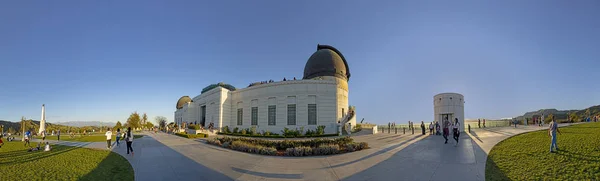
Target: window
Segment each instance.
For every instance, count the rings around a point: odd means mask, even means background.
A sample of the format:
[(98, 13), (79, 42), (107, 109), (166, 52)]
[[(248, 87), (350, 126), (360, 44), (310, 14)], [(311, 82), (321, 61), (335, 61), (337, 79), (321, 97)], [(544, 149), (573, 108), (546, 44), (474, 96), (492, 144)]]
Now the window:
[(258, 107), (252, 107), (251, 110), (252, 108), (251, 113), (251, 125), (257, 125), (258, 123)]
[(237, 115), (237, 125), (242, 125), (243, 109), (244, 108), (238, 108)]
[(268, 125), (276, 125), (276, 105), (269, 105), (268, 108)]
[(308, 125), (316, 125), (317, 123), (317, 108), (316, 104), (308, 104)]
[(288, 125), (296, 125), (296, 104), (288, 104), (287, 107), (287, 121)]

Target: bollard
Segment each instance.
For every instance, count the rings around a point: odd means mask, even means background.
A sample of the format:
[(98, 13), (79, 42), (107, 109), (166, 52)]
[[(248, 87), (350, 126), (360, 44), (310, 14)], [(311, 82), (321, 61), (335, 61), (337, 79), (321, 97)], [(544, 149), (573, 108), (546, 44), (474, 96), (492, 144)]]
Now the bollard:
[(397, 134), (397, 127), (395, 127), (395, 134)]
[(469, 123), (468, 128), (469, 133), (471, 133), (471, 127)]
[(412, 133), (414, 136), (414, 127), (412, 127)]
[(406, 134), (405, 129), (407, 128), (403, 127), (403, 134)]

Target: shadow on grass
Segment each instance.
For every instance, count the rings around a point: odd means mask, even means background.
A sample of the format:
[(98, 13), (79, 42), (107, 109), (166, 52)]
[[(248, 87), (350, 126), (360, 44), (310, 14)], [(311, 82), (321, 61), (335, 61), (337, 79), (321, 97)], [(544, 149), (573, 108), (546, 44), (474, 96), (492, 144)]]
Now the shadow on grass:
[(128, 163), (126, 159), (117, 153), (111, 152), (96, 166), (96, 168), (89, 173), (78, 179), (81, 180), (129, 180), (134, 181), (134, 171), (132, 166)]
[(54, 146), (53, 150), (48, 152), (44, 152), (43, 150), (30, 152), (26, 151), (21, 154), (22, 155), (15, 156), (13, 153), (13, 157), (9, 157), (7, 158), (12, 158), (8, 161), (4, 162), (0, 162), (0, 164), (18, 164), (27, 162), (41, 159), (49, 157), (68, 152), (79, 148), (77, 147), (70, 147), (61, 145), (58, 145)]
[(485, 180), (494, 181), (505, 181), (505, 180), (509, 181), (512, 180), (508, 178), (505, 174), (497, 165), (493, 160), (488, 157), (485, 168)]

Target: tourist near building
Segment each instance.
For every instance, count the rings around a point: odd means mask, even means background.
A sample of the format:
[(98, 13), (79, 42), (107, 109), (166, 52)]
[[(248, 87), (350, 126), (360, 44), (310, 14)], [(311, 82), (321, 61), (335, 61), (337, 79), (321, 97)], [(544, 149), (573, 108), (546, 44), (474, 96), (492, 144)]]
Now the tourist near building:
[(353, 127), (356, 123), (354, 109), (349, 110), (348, 97), (348, 82), (351, 75), (347, 61), (341, 53), (332, 46), (318, 44), (316, 52), (312, 54), (305, 65), (303, 79), (290, 79), (274, 81), (270, 80), (253, 83), (246, 88), (238, 89), (228, 84), (222, 83), (210, 85), (203, 89), (200, 94), (194, 97), (183, 96), (177, 101), (174, 119), (177, 125), (184, 126), (191, 123), (201, 125), (206, 129), (212, 124), (216, 130), (226, 126), (231, 130), (235, 128), (255, 128), (257, 132), (268, 131), (280, 134), (284, 128), (294, 129), (303, 127), (305, 131), (309, 129), (315, 130), (320, 125), (324, 125), (326, 134), (338, 133), (338, 125), (342, 124), (347, 126), (349, 122)]

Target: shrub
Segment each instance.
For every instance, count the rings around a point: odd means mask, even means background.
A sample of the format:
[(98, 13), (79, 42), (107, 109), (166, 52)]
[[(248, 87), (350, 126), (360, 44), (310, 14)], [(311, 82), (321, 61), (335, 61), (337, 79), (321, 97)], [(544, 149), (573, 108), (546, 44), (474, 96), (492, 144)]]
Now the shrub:
[(265, 136), (270, 136), (271, 134), (271, 132), (269, 131), (265, 131), (265, 133), (264, 131), (262, 135)]
[(194, 134), (178, 133), (174, 133), (178, 136), (186, 138), (207, 138), (208, 136), (207, 134), (199, 133), (195, 135)]
[(188, 129), (200, 130), (200, 125), (194, 124), (190, 124), (189, 126), (188, 124)]
[(234, 128), (232, 133), (235, 133), (233, 134), (238, 133), (239, 128), (237, 127)]
[[(284, 137), (289, 137), (291, 138), (300, 136), (302, 132), (300, 131), (302, 130), (295, 129), (293, 130), (288, 128), (284, 128), (284, 130), (282, 130), (282, 132)], [(303, 130), (303, 126), (301, 129)]]
[(308, 129), (304, 135), (307, 136), (311, 136), (316, 135), (316, 132), (309, 129)]
[(253, 126), (248, 130), (250, 131), (248, 131), (250, 135), (256, 135), (257, 134), (256, 129), (256, 128), (257, 127)]
[(277, 154), (277, 150), (273, 147), (262, 147), (260, 150), (260, 154), (265, 155), (275, 155)]
[(339, 153), (339, 146), (334, 144), (323, 144), (313, 149), (313, 154), (316, 155), (328, 155), (335, 154)]
[(224, 126), (222, 129), (222, 132), (227, 134), (231, 133), (231, 132), (228, 126)]
[(246, 135), (247, 133), (247, 129), (242, 129), (241, 132), (242, 135)]
[(312, 148), (308, 147), (300, 146), (302, 147), (287, 148), (284, 153), (285, 156), (307, 156), (312, 155)]
[(221, 140), (219, 140), (215, 138), (216, 139), (211, 139), (207, 140), (207, 144), (208, 143), (213, 145), (222, 146), (221, 142), (219, 141)]
[(224, 142), (222, 145), (223, 148), (230, 148), (230, 142)]
[(324, 134), (325, 126), (323, 125), (319, 125), (318, 127), (317, 125), (316, 134), (319, 135), (323, 135)]

